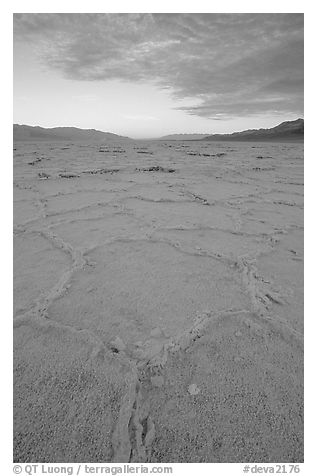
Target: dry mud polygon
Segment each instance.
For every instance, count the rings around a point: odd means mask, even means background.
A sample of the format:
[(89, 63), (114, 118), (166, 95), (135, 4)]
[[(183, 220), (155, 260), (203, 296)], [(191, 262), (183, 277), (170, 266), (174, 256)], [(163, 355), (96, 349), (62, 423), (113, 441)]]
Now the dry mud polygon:
[(276, 144), (132, 141), (119, 144), (16, 143), (14, 154), (14, 462), (303, 462), (303, 146), (299, 144)]

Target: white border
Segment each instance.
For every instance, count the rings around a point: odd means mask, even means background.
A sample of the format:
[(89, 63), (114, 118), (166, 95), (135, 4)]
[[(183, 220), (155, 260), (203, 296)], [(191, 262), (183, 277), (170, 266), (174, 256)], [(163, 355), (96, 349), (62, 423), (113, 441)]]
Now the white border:
[[(257, 2), (237, 0), (213, 3), (205, 1), (186, 2), (158, 1), (110, 1), (91, 0), (87, 2), (79, 1), (57, 0), (50, 2), (40, 1), (11, 1), (1, 5), (0, 26), (2, 56), (1, 81), (2, 85), (1, 122), (2, 149), (1, 154), (1, 221), (2, 225), (1, 236), (2, 265), (1, 282), (2, 300), (1, 315), (4, 331), (1, 341), (2, 384), (1, 401), (2, 417), (0, 451), (0, 461), (4, 463), (1, 473), (5, 475), (12, 474), (12, 330), (11, 326), (12, 308), (12, 159), (13, 87), (12, 62), (12, 12), (48, 12), (72, 12), (76, 13), (101, 12), (167, 12), (262, 13), (294, 13), (305, 13), (305, 181), (305, 255), (309, 257), (305, 270), (305, 464), (301, 466), (301, 474), (311, 475), (317, 473), (314, 464), (316, 460), (315, 437), (316, 422), (315, 357), (313, 350), (316, 346), (316, 328), (317, 312), (314, 298), (316, 277), (316, 231), (314, 225), (316, 221), (316, 179), (317, 145), (313, 144), (316, 127), (316, 86), (315, 82), (316, 74), (314, 70), (317, 20), (316, 11), (310, 1), (273, 1)], [(229, 474), (235, 475), (242, 474), (243, 464), (193, 464), (173, 465), (175, 474), (189, 474), (193, 472), (216, 475)]]

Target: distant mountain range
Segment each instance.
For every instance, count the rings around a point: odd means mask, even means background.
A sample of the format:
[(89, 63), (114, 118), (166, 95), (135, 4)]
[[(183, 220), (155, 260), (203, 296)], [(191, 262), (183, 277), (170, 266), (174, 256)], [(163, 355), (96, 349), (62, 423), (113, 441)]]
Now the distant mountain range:
[[(284, 122), (272, 128), (266, 129), (254, 129), (228, 134), (173, 134), (161, 137), (159, 140), (176, 140), (180, 141), (193, 140), (216, 141), (303, 141), (304, 137), (304, 120), (300, 118), (296, 120)], [(72, 141), (100, 142), (107, 141), (121, 141), (132, 140), (130, 138), (107, 132), (91, 129), (82, 129), (74, 127), (63, 127), (45, 128), (37, 126), (33, 126), (13, 124), (13, 141)]]
[(304, 120), (300, 118), (296, 120), (284, 122), (272, 128), (266, 129), (253, 129), (240, 132), (236, 132), (229, 134), (174, 134), (161, 137), (160, 140), (193, 140), (216, 141), (302, 141), (304, 138)]
[(298, 120), (284, 122), (272, 128), (266, 129), (259, 129), (247, 130), (230, 134), (215, 134), (202, 138), (206, 141), (302, 141), (304, 138), (304, 119), (296, 119)]
[(13, 127), (13, 140), (16, 141), (78, 141), (99, 142), (111, 140), (121, 141), (126, 140), (130, 138), (107, 132), (104, 132), (93, 129), (82, 129), (74, 127), (63, 127), (45, 128), (37, 126), (33, 126), (14, 124)]

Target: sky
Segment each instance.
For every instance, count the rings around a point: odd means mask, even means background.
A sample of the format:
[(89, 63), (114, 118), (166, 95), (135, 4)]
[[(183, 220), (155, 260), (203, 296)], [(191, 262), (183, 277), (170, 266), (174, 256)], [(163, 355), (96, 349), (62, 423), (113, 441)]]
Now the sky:
[(14, 18), (14, 122), (45, 127), (68, 126), (97, 129), (135, 138), (152, 138), (174, 133), (227, 133), (251, 128), (272, 127), (283, 121), (303, 117), (304, 45), (304, 14), (287, 13), (225, 14), (208, 13), (142, 14), (95, 14), (15, 13)]

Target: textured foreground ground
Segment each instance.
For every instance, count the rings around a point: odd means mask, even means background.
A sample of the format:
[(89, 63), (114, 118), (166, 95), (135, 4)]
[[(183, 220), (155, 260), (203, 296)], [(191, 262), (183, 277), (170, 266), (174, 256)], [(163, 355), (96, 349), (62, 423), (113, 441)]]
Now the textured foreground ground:
[(298, 144), (261, 144), (185, 142), (131, 142), (99, 146), (83, 144), (14, 144), (14, 364), (15, 387), (14, 460), (25, 462), (301, 462), (303, 458), (303, 146)]

